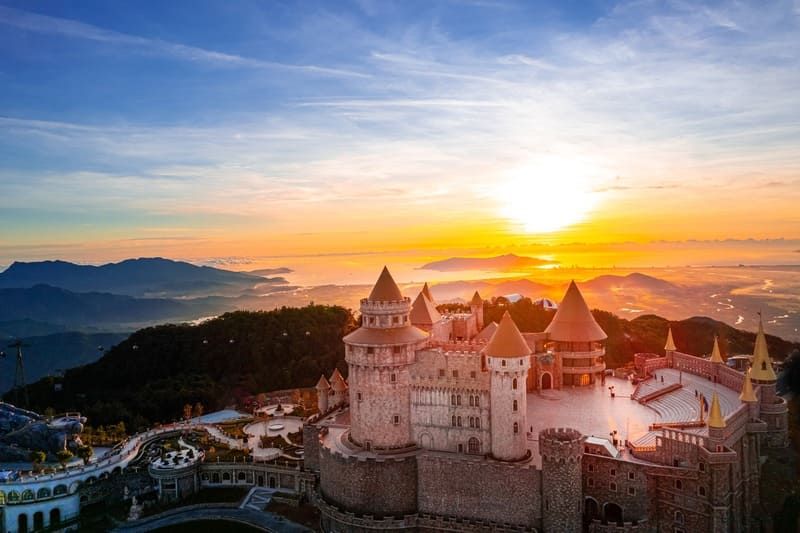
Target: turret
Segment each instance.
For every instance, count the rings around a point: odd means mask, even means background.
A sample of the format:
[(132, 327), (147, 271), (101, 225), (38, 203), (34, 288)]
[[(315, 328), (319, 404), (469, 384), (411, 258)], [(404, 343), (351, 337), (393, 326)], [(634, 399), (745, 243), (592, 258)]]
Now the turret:
[(664, 349), (667, 356), (670, 356), (670, 352), (675, 352), (677, 349), (674, 341), (672, 332), (669, 326), (668, 331), (667, 338)]
[(435, 324), (441, 320), (441, 316), (433, 303), (426, 295), (424, 289), (416, 298), (411, 308), (410, 317), (410, 321), (412, 325), (424, 330), (430, 332)]
[(388, 270), (385, 266), (368, 298), (360, 300), (361, 327), (344, 338), (348, 368), (351, 430), (349, 439), (356, 444), (368, 448), (388, 449), (405, 447), (413, 443), (410, 420), (410, 369), (416, 358), (416, 350), (427, 343), (429, 334), (410, 323), (411, 300), (403, 296)]
[(427, 299), (435, 306), (435, 301), (430, 290), (428, 285), (426, 281), (423, 286), (421, 293), (424, 294)]
[(329, 407), (329, 400), (330, 384), (323, 374), (320, 378), (315, 388), (318, 396), (318, 410), (320, 414), (327, 412)]
[(514, 322), (506, 311), (493, 336), (484, 349), (484, 353), (490, 373), (491, 435), (491, 453), (494, 458), (506, 461), (514, 461), (523, 459), (528, 455), (526, 434), (527, 420), (526, 384), (530, 361), (531, 350)]
[(330, 394), (332, 401), (332, 407), (339, 407), (347, 403), (348, 385), (338, 369), (334, 369), (330, 379), (331, 390)]
[(759, 418), (767, 423), (767, 443), (772, 447), (785, 447), (788, 443), (788, 408), (785, 400), (778, 395), (776, 389), (777, 377), (772, 366), (762, 322), (759, 316), (758, 331), (755, 342), (753, 358), (750, 375), (753, 384), (758, 385), (760, 394)]
[(740, 400), (748, 405), (749, 409), (749, 416), (750, 420), (754, 420), (758, 418), (758, 399), (755, 394), (750, 376), (750, 369), (746, 373), (743, 381), (742, 390), (739, 396)]
[(470, 309), (472, 314), (476, 316), (477, 327), (477, 331), (480, 332), (484, 327), (483, 300), (479, 294), (476, 290), (470, 302)]
[(582, 461), (584, 437), (578, 430), (567, 428), (550, 428), (539, 432), (539, 452), (542, 458), (542, 486), (543, 490), (542, 513), (542, 530), (546, 532), (567, 532), (582, 531)]
[(545, 330), (556, 356), (562, 360), (562, 386), (594, 384), (597, 377), (605, 370), (603, 341), (607, 340), (607, 335), (596, 322), (576, 284), (572, 280), (553, 319)]

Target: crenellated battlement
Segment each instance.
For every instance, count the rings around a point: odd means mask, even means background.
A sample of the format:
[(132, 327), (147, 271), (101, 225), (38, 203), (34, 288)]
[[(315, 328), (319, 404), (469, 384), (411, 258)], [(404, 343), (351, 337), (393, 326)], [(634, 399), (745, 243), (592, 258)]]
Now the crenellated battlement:
[(583, 444), (585, 440), (585, 436), (577, 430), (570, 428), (549, 428), (539, 432), (539, 452), (544, 461), (566, 462), (578, 462), (583, 453)]

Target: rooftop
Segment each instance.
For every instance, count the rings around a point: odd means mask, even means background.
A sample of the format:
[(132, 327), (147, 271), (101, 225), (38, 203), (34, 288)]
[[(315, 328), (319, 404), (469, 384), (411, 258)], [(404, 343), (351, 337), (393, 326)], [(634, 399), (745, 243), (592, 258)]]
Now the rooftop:
[(552, 321), (545, 330), (552, 340), (566, 342), (588, 342), (605, 340), (607, 336), (594, 319), (583, 297), (574, 281), (572, 281), (569, 286)]

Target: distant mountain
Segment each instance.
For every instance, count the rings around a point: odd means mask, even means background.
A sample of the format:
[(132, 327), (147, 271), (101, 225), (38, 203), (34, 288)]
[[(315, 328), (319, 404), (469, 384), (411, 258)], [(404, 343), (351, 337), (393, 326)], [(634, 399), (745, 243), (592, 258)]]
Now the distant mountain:
[(248, 273), (252, 275), (259, 276), (271, 276), (281, 274), (288, 274), (294, 272), (292, 269), (285, 267), (280, 267), (276, 268), (266, 268), (249, 271)]
[(64, 261), (16, 262), (0, 274), (0, 288), (29, 288), (40, 284), (58, 287), (75, 292), (106, 292), (123, 295), (143, 297), (234, 295), (258, 285), (287, 283), (283, 278), (265, 278), (259, 275), (229, 271), (206, 266), (197, 266), (189, 263), (161, 258), (139, 258), (97, 266), (76, 264)]
[(221, 298), (174, 299), (154, 298), (136, 298), (129, 296), (95, 292), (79, 293), (47, 285), (36, 285), (30, 288), (0, 289), (0, 322), (21, 321), (30, 321), (67, 326), (71, 329), (79, 329), (88, 325), (98, 328), (129, 326), (131, 330), (146, 324), (158, 322), (189, 320), (204, 316), (217, 314), (236, 307), (229, 299)]
[(42, 322), (26, 318), (22, 319), (4, 321), (0, 322), (0, 339), (7, 338), (18, 338), (47, 335), (55, 333), (68, 331), (65, 325)]
[(679, 287), (667, 281), (644, 274), (638, 273), (632, 273), (624, 276), (614, 275), (602, 275), (578, 284), (582, 290), (596, 291), (610, 291), (622, 289), (635, 289), (653, 291), (671, 291), (679, 288)]
[(555, 262), (532, 257), (522, 256), (518, 256), (514, 254), (506, 254), (506, 255), (484, 258), (455, 257), (428, 263), (419, 268), (423, 270), (431, 270), (443, 272), (447, 272), (473, 270), (492, 271), (510, 272), (523, 270), (544, 265), (550, 265), (557, 264)]
[[(64, 332), (49, 335), (26, 337), (22, 339), (27, 346), (23, 348), (25, 374), (27, 382), (32, 383), (45, 376), (59, 373), (67, 369), (93, 362), (103, 356), (106, 351), (128, 337), (129, 333), (96, 333)], [(0, 393), (10, 390), (13, 385), (16, 361), (14, 349), (5, 347), (11, 341), (3, 336), (0, 340), (0, 350), (4, 350), (9, 357), (0, 360)]]

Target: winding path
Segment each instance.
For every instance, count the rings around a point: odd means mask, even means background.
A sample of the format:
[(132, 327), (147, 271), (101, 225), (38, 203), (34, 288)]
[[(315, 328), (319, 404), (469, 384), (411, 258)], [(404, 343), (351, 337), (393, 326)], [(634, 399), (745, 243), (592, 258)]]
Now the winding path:
[(262, 531), (281, 533), (307, 533), (313, 530), (299, 524), (292, 522), (272, 513), (253, 510), (246, 508), (241, 508), (236, 504), (199, 504), (172, 510), (147, 518), (118, 526), (112, 531), (119, 532), (141, 533), (164, 527), (201, 520), (222, 520), (244, 524)]

